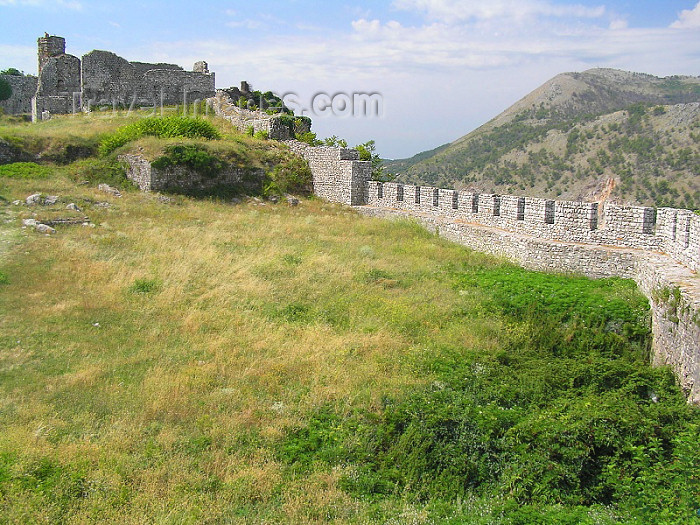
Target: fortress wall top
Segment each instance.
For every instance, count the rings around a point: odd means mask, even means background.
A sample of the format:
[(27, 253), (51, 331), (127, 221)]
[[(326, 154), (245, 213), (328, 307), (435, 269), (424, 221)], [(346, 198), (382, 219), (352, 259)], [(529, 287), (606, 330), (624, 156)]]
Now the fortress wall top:
[(657, 210), (647, 207), (617, 205), (609, 203), (593, 203), (551, 200), (517, 196), (467, 193), (429, 187), (371, 181), (367, 183), (367, 205), (396, 209), (499, 228), (516, 233), (534, 236), (545, 239), (665, 252), (694, 271), (700, 270), (700, 216), (689, 211), (664, 208)]

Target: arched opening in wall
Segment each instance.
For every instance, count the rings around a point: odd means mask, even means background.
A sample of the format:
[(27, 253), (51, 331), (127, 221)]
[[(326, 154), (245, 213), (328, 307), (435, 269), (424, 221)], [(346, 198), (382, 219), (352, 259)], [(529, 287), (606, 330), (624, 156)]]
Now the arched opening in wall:
[(555, 220), (555, 201), (547, 200), (545, 203), (545, 211), (544, 218), (546, 224), (554, 224)]
[(472, 200), (472, 213), (476, 214), (479, 210), (479, 195), (473, 195)]
[(377, 186), (377, 198), (379, 199), (383, 199), (383, 185), (382, 183), (378, 183)]
[(517, 201), (517, 205), (516, 220), (523, 221), (524, 221), (525, 215), (525, 198), (523, 197), (519, 197)]
[(501, 215), (500, 210), (500, 202), (501, 204), (500, 196), (494, 196), (493, 199), (493, 216), (499, 216)]
[(419, 186), (415, 186), (415, 204), (420, 204), (421, 200), (421, 187)]
[(439, 190), (440, 189), (437, 188), (433, 189), (433, 205), (434, 207), (438, 207), (439, 205)]
[(454, 191), (452, 195), (452, 209), (457, 210), (458, 208), (458, 195), (459, 195), (457, 191)]
[(400, 184), (397, 185), (396, 194), (396, 200), (399, 201), (403, 201), (404, 199), (404, 186)]

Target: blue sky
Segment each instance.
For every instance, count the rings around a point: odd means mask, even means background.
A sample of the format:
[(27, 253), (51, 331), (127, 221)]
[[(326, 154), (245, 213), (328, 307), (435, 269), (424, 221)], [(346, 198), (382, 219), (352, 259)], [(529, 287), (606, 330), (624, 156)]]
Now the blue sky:
[(315, 93), (381, 93), (383, 100), (382, 117), (315, 116), (314, 128), (320, 136), (340, 135), (355, 143), (375, 138), (380, 153), (388, 157), (404, 157), (451, 141), (479, 126), (556, 74), (602, 66), (660, 75), (700, 75), (700, 1), (602, 0), (404, 0), (328, 2), (306, 0), (242, 2), (233, 1), (187, 2), (175, 0), (158, 2), (63, 0), (0, 0), (0, 69), (14, 66), (28, 73), (36, 73), (36, 38), (46, 32), (67, 38), (67, 52), (79, 56), (93, 49), (111, 50), (130, 60), (175, 62), (189, 69), (196, 60), (206, 60), (217, 76), (217, 87), (226, 87), (247, 79), (254, 88), (282, 93), (295, 92), (300, 105), (309, 106)]

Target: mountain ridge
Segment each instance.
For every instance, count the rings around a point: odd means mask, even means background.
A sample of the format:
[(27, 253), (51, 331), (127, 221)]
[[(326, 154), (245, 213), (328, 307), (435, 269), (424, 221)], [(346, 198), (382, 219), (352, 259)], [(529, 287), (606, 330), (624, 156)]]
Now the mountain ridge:
[(452, 142), (409, 158), (387, 161), (387, 173), (397, 175), (397, 182), (424, 184), (485, 192), (512, 193), (576, 200), (610, 200), (627, 204), (661, 205), (700, 208), (700, 77), (683, 76), (657, 77), (648, 74), (609, 69), (592, 69), (580, 73), (572, 72), (559, 74), (537, 88), (485, 124)]

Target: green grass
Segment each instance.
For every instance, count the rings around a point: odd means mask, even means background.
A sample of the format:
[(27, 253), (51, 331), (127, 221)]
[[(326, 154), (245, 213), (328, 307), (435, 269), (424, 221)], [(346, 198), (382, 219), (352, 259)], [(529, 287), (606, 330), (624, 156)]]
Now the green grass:
[[(0, 514), (2, 522), (327, 523), (691, 523), (700, 504), (698, 434), (700, 414), (685, 402), (669, 369), (648, 367), (649, 333), (648, 306), (632, 282), (618, 279), (593, 280), (528, 271), (444, 241), (412, 223), (365, 219), (344, 207), (306, 198), (296, 207), (246, 202), (236, 205), (181, 196), (163, 203), (157, 195), (127, 191), (119, 199), (81, 182), (88, 167), (98, 178), (103, 160), (92, 157), (55, 168), (51, 179), (1, 178), (0, 259)], [(7, 204), (35, 192), (61, 196), (61, 202), (77, 202), (96, 227), (60, 226), (50, 238), (20, 227), (32, 211)], [(155, 152), (173, 142), (139, 139)], [(261, 156), (278, 154), (251, 141)], [(229, 146), (244, 154), (248, 138)], [(211, 142), (212, 152), (224, 147), (225, 139)]]
[(0, 178), (12, 178), (35, 179), (47, 178), (51, 174), (51, 169), (46, 166), (42, 166), (32, 162), (18, 162), (0, 166)]
[(215, 139), (220, 138), (220, 134), (214, 126), (205, 119), (180, 116), (168, 116), (166, 117), (151, 117), (143, 118), (120, 128), (112, 134), (104, 138), (100, 144), (99, 149), (100, 154), (106, 155), (132, 141), (144, 136), (153, 136), (161, 138), (194, 138)]

